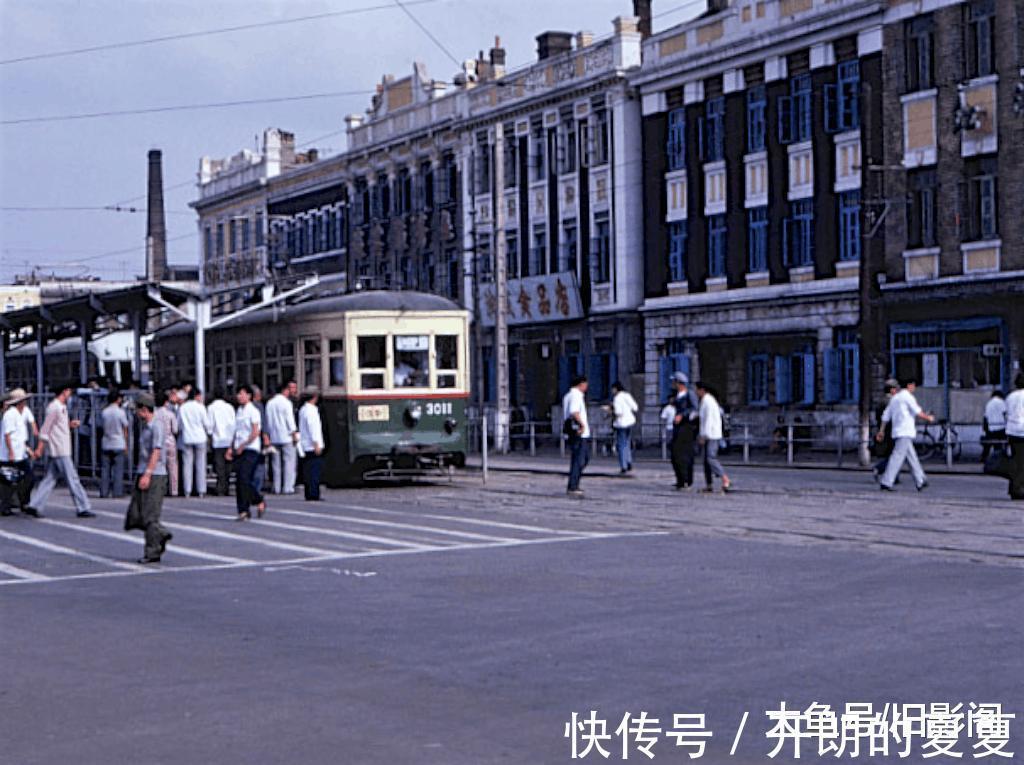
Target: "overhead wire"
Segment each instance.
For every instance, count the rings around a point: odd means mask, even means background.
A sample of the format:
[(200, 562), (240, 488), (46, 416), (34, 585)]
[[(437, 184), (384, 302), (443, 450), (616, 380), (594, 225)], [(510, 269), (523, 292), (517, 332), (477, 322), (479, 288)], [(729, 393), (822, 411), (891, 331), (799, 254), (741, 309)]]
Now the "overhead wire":
[(414, 4), (407, 1), (399, 0), (394, 0), (395, 5), (399, 7), (450, 60), (459, 68), (462, 64), (440, 40), (410, 11), (407, 6)]

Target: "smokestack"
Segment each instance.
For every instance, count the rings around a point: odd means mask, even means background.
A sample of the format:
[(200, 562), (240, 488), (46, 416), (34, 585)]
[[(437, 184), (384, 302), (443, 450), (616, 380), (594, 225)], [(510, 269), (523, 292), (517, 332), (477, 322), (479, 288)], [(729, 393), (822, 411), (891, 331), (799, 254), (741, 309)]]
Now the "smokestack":
[(634, 14), (639, 20), (638, 28), (643, 39), (650, 37), (652, 33), (652, 0), (633, 0)]
[(146, 281), (162, 281), (167, 271), (166, 231), (163, 194), (162, 171), (162, 151), (154, 149), (149, 151), (148, 158), (147, 228), (146, 233)]

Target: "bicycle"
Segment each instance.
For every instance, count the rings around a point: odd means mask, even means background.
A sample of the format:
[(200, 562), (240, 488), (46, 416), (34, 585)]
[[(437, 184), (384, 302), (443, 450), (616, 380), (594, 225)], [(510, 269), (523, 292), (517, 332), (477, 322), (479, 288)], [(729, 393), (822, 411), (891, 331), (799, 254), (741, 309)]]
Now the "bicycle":
[[(962, 452), (962, 444), (957, 429), (945, 419), (934, 423), (925, 424), (914, 445), (921, 462), (936, 458), (945, 459), (947, 435), (954, 460), (959, 460)], [(938, 426), (938, 435), (932, 433), (932, 426)]]

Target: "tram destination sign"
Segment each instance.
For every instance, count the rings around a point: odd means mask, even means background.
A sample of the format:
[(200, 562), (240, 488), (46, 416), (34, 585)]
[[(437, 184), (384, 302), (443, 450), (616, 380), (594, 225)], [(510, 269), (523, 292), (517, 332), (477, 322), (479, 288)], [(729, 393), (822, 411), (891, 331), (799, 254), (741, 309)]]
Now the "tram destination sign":
[[(575, 274), (571, 272), (561, 272), (545, 275), (508, 280), (508, 324), (513, 325), (543, 323), (582, 318), (583, 313), (581, 300)], [(483, 325), (492, 327), (495, 323), (498, 304), (495, 285), (489, 284), (483, 288)]]

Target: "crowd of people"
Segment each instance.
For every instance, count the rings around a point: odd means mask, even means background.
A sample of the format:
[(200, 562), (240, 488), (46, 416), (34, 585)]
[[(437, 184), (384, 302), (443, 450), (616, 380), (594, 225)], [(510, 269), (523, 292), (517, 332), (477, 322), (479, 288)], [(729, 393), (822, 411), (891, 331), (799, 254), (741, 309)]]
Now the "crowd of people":
[[(124, 479), (132, 440), (131, 413), (137, 419), (136, 450), (125, 529), (143, 529), (146, 542), (141, 563), (158, 563), (171, 534), (159, 523), (164, 496), (204, 497), (211, 492), (207, 468), (209, 452), (213, 458), (213, 495), (229, 496), (234, 472), (237, 521), (265, 516), (267, 505), (263, 490), (269, 473), (273, 494), (295, 494), (300, 475), (306, 501), (319, 501), (325, 439), (319, 408), (319, 390), (310, 386), (299, 397), (297, 383), (288, 380), (264, 405), (262, 393), (256, 386), (240, 385), (231, 401), (225, 393), (217, 391), (208, 405), (203, 392), (190, 383), (158, 387), (156, 394), (138, 393), (127, 406), (124, 393), (112, 389), (98, 418), (102, 433), (100, 441), (100, 497), (120, 498), (125, 495)], [(38, 428), (28, 403), (31, 397), (22, 388), (13, 389), (4, 397), (0, 447), (0, 515), (12, 515), (15, 501), (24, 515), (40, 518), (57, 483), (66, 483), (78, 518), (96, 517), (73, 461), (72, 437), (82, 423), (69, 414), (68, 403), (78, 386), (69, 384), (62, 387), (48, 404), (42, 426)], [(46, 457), (41, 480), (36, 484), (33, 463)]]

